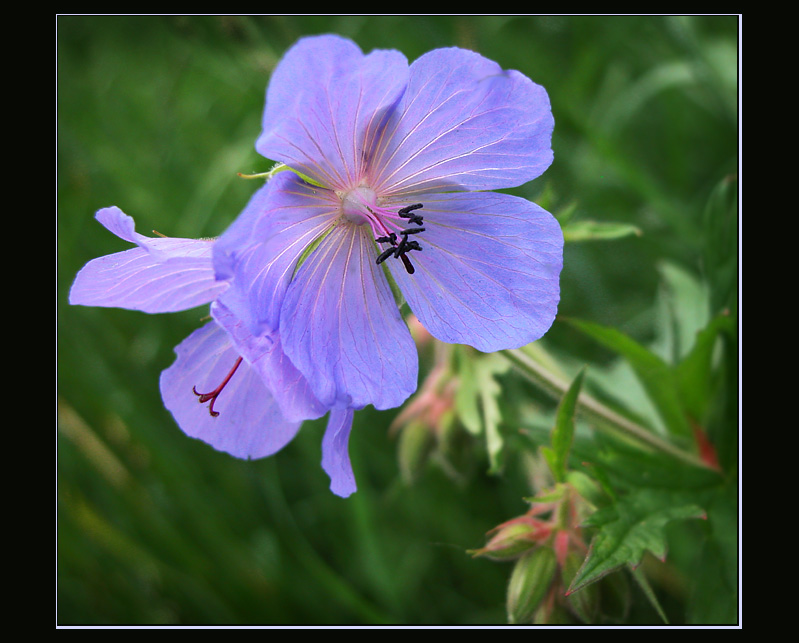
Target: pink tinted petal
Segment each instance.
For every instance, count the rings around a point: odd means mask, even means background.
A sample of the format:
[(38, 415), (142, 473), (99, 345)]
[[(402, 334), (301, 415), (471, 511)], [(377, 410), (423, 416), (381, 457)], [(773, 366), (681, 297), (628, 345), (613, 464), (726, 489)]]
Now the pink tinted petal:
[(456, 48), (432, 50), (411, 64), (408, 88), (397, 109), (397, 115), (387, 127), (386, 135), (372, 151), (375, 173), (372, 185), (381, 195), (426, 191), (485, 190), (518, 186), (539, 176), (552, 162), (551, 137), (554, 125), (549, 99), (545, 90), (517, 71), (505, 71), (497, 64), (473, 52)]
[(425, 232), (414, 236), (423, 250), (409, 253), (416, 272), (409, 276), (399, 261), (391, 257), (387, 263), (410, 307), (424, 327), (435, 337), (445, 342), (467, 344), (486, 352), (522, 346), (539, 338), (548, 330), (557, 312), (563, 241), (561, 229), (554, 217), (532, 202), (506, 194), (485, 192), (436, 195), (426, 199), (423, 208)]
[(288, 288), (281, 313), (280, 333), (286, 355), (305, 376), (318, 399), (330, 407), (350, 407), (358, 409), (370, 403), (379, 409), (392, 408), (402, 403), (416, 388), (418, 367), (416, 349), (410, 334), (398, 310), (382, 269), (374, 262), (377, 255), (369, 226), (342, 224), (333, 229), (305, 261)]
[(293, 439), (302, 422), (284, 420), (275, 400), (256, 372), (243, 360), (215, 401), (214, 410), (220, 414), (215, 417), (210, 416), (208, 403), (201, 404), (192, 389), (200, 393), (210, 392), (217, 388), (229, 374), (239, 356), (232, 346), (226, 332), (215, 323), (211, 322), (193, 333), (175, 348), (178, 357), (174, 364), (162, 372), (160, 380), (161, 393), (165, 405), (183, 431), (191, 437), (202, 440), (219, 450), (240, 458), (261, 458), (275, 453)]
[(215, 302), (211, 307), (211, 312), (216, 322), (226, 330), (234, 345), (236, 351), (244, 357), (250, 365), (260, 376), (274, 396), (283, 417), (289, 420), (301, 420), (317, 418), (325, 414), (327, 410), (312, 393), (307, 381), (284, 354), (278, 332), (268, 336), (255, 337), (251, 334), (245, 324), (220, 302)]
[(376, 50), (365, 56), (352, 41), (333, 35), (325, 35), (302, 39), (287, 52), (275, 70), (270, 81), (263, 120), (263, 131), (256, 144), (257, 150), (267, 158), (283, 162), (327, 187), (338, 188), (354, 185), (362, 175), (372, 141), (378, 136), (386, 117), (401, 95), (407, 80), (408, 68), (406, 58), (397, 51)]
[(353, 410), (349, 409), (331, 410), (322, 444), (322, 467), (329, 476), (331, 480), (330, 490), (341, 497), (347, 497), (357, 490), (356, 484), (348, 452), (348, 443), (353, 421)]
[(255, 335), (267, 334), (277, 330), (283, 297), (301, 256), (306, 248), (329, 229), (338, 206), (333, 192), (308, 185), (291, 172), (286, 171), (275, 176), (259, 191), (236, 222), (219, 239), (214, 250), (214, 263), (220, 276), (232, 277), (231, 289), (223, 296), (223, 303), (240, 319), (246, 323), (251, 333)]

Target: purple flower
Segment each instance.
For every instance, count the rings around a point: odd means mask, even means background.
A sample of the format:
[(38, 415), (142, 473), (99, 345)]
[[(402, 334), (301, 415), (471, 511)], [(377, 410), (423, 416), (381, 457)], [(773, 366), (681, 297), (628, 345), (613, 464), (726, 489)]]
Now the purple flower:
[(476, 53), (455, 48), (434, 50), (409, 65), (398, 51), (375, 51), (365, 56), (352, 42), (333, 35), (302, 39), (285, 55), (271, 79), (257, 151), (292, 171), (276, 172), (217, 241), (145, 237), (135, 232), (133, 220), (116, 208), (101, 209), (96, 217), (107, 229), (138, 247), (91, 261), (77, 275), (70, 294), (70, 304), (131, 308), (151, 313), (172, 312), (210, 303), (212, 320), (176, 347), (177, 361), (161, 374), (162, 399), (183, 431), (235, 456), (254, 459), (275, 453), (293, 438), (303, 420), (330, 414), (322, 445), (322, 462), (334, 493), (346, 497), (356, 489), (347, 449), (354, 411), (370, 404), (381, 410), (398, 406), (417, 388), (418, 363), (415, 345), (397, 306), (397, 290), (430, 333), (444, 342), (469, 344), (484, 352), (521, 346), (541, 337), (552, 323), (558, 304), (563, 237), (555, 219), (530, 201), (489, 190), (518, 186), (540, 175), (553, 160), (550, 145), (553, 121), (546, 92), (517, 71), (506, 71)]
[(443, 342), (468, 344), (485, 352), (522, 346), (541, 337), (552, 324), (558, 304), (563, 237), (556, 219), (531, 201), (488, 190), (515, 187), (540, 175), (550, 165), (553, 119), (546, 91), (517, 71), (506, 71), (477, 53), (457, 48), (438, 49), (425, 54), (409, 66), (401, 52), (376, 50), (365, 56), (352, 41), (331, 35), (302, 39), (288, 51), (271, 76), (257, 151), (293, 171), (277, 172), (255, 196), (252, 205), (218, 241), (213, 252), (218, 278), (233, 280), (220, 299), (255, 337), (278, 333), (285, 356), (305, 378), (314, 396), (327, 408), (348, 409), (397, 407), (417, 388), (417, 350), (397, 306), (391, 282), (398, 287), (413, 312), (430, 333)]
[[(217, 298), (229, 288), (229, 281), (217, 280), (211, 258), (214, 241), (170, 238), (150, 238), (135, 232), (133, 219), (115, 207), (99, 210), (96, 217), (108, 230), (138, 247), (90, 261), (77, 275), (70, 292), (70, 304), (134, 309), (150, 313), (173, 312), (210, 303), (213, 320), (194, 332), (176, 347), (177, 360), (161, 374), (160, 387), (164, 404), (186, 434), (240, 458), (261, 458), (277, 452), (294, 438), (304, 419), (320, 417), (328, 411), (311, 393), (304, 378), (284, 356), (277, 335), (254, 337), (245, 327)], [(346, 440), (352, 420), (352, 410), (331, 411), (323, 445), (323, 467), (331, 477), (331, 490), (345, 497), (356, 489), (346, 449)]]

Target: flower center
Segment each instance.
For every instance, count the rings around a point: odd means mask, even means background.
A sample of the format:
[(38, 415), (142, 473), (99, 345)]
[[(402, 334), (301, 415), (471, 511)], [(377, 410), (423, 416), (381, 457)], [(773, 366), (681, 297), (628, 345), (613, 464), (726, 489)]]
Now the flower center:
[[(391, 256), (401, 260), (407, 272), (412, 275), (416, 270), (407, 255), (411, 250), (422, 251), (418, 240), (409, 240), (408, 237), (425, 231), (422, 216), (413, 212), (422, 208), (424, 204), (418, 203), (404, 207), (395, 212), (377, 205), (376, 193), (368, 187), (358, 187), (342, 195), (341, 212), (346, 220), (357, 225), (370, 224), (377, 243), (390, 243), (391, 247), (383, 251), (377, 258), (376, 263), (380, 264)], [(406, 218), (412, 226), (403, 229)]]
[(217, 417), (220, 413), (214, 410), (214, 404), (217, 398), (238, 368), (243, 358), (239, 356), (234, 365), (222, 382), (216, 389), (208, 393), (200, 393), (196, 391), (196, 386), (192, 389), (195, 395), (199, 396), (199, 403), (205, 403), (210, 401), (209, 412), (212, 417)]
[(343, 195), (342, 199), (341, 210), (345, 219), (357, 225), (361, 225), (369, 223), (374, 227), (378, 216), (376, 212), (379, 209), (376, 204), (376, 195), (374, 191), (366, 187), (360, 187), (352, 190)]

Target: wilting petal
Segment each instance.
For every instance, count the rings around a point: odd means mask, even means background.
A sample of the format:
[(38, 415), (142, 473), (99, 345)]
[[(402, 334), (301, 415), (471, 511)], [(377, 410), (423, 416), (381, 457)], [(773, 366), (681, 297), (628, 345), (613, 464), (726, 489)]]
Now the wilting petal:
[(303, 263), (287, 291), (280, 319), (280, 333), (286, 355), (306, 377), (318, 399), (327, 406), (361, 408), (371, 403), (378, 409), (393, 408), (402, 403), (416, 388), (418, 364), (415, 345), (396, 305), (382, 269), (374, 262), (377, 255), (369, 226), (341, 225), (333, 229)]
[(395, 116), (386, 128), (386, 135), (372, 151), (374, 169), (372, 187), (382, 195), (424, 191), (483, 190), (518, 186), (539, 176), (552, 162), (551, 137), (554, 125), (549, 99), (545, 90), (517, 71), (505, 71), (496, 63), (468, 50), (447, 48), (434, 50), (422, 56), (411, 65), (408, 89), (399, 105)]
[(549, 329), (557, 311), (563, 240), (561, 229), (554, 217), (532, 202), (500, 193), (459, 193), (430, 196), (424, 202), (424, 232), (416, 236), (423, 251), (408, 253), (415, 268), (415, 274), (408, 275), (400, 262), (392, 258), (387, 262), (412, 311), (431, 334), (443, 342), (468, 344), (484, 352), (522, 346), (539, 338)]
[(353, 185), (362, 175), (372, 141), (379, 133), (387, 115), (400, 97), (407, 81), (408, 68), (406, 58), (398, 51), (376, 50), (365, 56), (353, 42), (334, 35), (302, 39), (287, 52), (275, 70), (270, 81), (263, 121), (263, 131), (255, 147), (265, 157), (282, 162), (328, 187), (337, 188)]
[(349, 409), (331, 410), (322, 444), (322, 467), (329, 476), (331, 480), (330, 490), (341, 497), (347, 497), (357, 490), (356, 484), (348, 452), (348, 443), (353, 421), (353, 410)]
[(245, 324), (220, 302), (212, 303), (211, 312), (216, 322), (225, 329), (233, 343), (237, 353), (243, 356), (254, 370), (258, 373), (273, 395), (284, 418), (299, 421), (321, 417), (329, 409), (322, 405), (312, 392), (305, 377), (299, 372), (285, 355), (277, 331), (267, 336), (256, 337), (251, 334)]
[(261, 458), (275, 453), (293, 439), (302, 422), (284, 420), (277, 403), (256, 372), (243, 359), (214, 402), (214, 410), (220, 414), (213, 418), (209, 412), (208, 403), (201, 404), (193, 389), (200, 393), (210, 392), (218, 387), (230, 373), (239, 356), (232, 346), (226, 332), (212, 321), (194, 332), (175, 349), (178, 357), (174, 364), (161, 373), (160, 386), (165, 407), (171, 412), (180, 428), (189, 436), (202, 440), (219, 450), (240, 458)]
[(279, 323), (279, 314), (286, 288), (305, 249), (331, 227), (333, 214), (338, 206), (333, 192), (308, 185), (292, 172), (287, 171), (274, 176), (253, 198), (237, 221), (217, 240), (214, 250), (214, 264), (220, 277), (232, 277), (231, 287), (220, 300), (240, 319), (246, 323), (251, 333), (258, 336), (276, 331)]

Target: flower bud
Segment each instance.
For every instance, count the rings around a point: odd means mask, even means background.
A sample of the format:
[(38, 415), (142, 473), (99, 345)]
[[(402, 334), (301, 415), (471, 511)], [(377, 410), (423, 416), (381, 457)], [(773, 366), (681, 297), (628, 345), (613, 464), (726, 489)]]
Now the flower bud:
[(548, 527), (542, 523), (525, 516), (508, 521), (493, 529), (489, 534), (494, 533), (484, 548), (470, 551), (474, 556), (482, 556), (497, 561), (505, 561), (517, 558), (538, 545), (542, 534), (548, 534)]
[(515, 565), (508, 585), (506, 603), (508, 622), (514, 624), (531, 623), (534, 619), (538, 607), (546, 595), (554, 578), (557, 568), (557, 563), (555, 553), (550, 547), (542, 546), (522, 556)]

